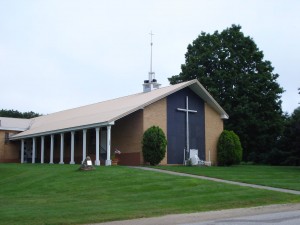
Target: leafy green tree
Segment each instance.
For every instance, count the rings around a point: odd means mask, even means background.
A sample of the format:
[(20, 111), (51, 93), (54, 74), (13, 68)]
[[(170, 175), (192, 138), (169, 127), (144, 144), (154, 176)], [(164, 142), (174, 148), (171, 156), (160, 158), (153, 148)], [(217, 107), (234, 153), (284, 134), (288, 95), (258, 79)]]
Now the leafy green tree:
[(225, 129), (230, 130), (234, 130), (240, 138), (244, 150), (243, 159), (254, 161), (264, 161), (271, 150), (275, 147), (277, 138), (282, 134), (283, 126), (283, 119), (280, 99), (283, 90), (276, 81), (279, 75), (274, 73), (273, 68), (270, 61), (264, 60), (263, 52), (259, 50), (252, 38), (244, 35), (241, 31), (241, 26), (237, 25), (232, 25), (231, 27), (224, 30), (220, 33), (216, 31), (212, 34), (202, 32), (187, 48), (187, 52), (185, 55), (185, 64), (181, 65), (182, 72), (178, 75), (172, 76), (169, 80), (171, 84), (174, 84), (194, 79), (198, 79), (230, 116), (229, 120), (224, 121)]
[(223, 166), (229, 166), (234, 164), (238, 164), (241, 162), (242, 156), (242, 150), (243, 152), (239, 138), (233, 131), (224, 130), (221, 134), (218, 141), (217, 149), (217, 153), (218, 165)]
[(163, 131), (160, 127), (156, 126), (153, 126), (148, 129), (145, 132), (143, 136), (142, 145), (143, 156), (145, 161), (150, 163), (150, 165), (158, 165), (165, 156), (167, 143), (166, 137)]
[(9, 110), (3, 109), (1, 110), (0, 111), (0, 117), (4, 117), (17, 118), (26, 118), (28, 119), (40, 116), (41, 114), (36, 113), (31, 111), (29, 112), (22, 112), (24, 113), (17, 111), (19, 110)]
[(294, 111), (292, 115), (287, 119), (286, 125), (283, 136), (280, 143), (280, 149), (279, 153), (281, 153), (282, 154), (278, 156), (283, 156), (279, 159), (281, 159), (280, 164), (300, 166), (300, 107), (299, 107), (294, 110)]

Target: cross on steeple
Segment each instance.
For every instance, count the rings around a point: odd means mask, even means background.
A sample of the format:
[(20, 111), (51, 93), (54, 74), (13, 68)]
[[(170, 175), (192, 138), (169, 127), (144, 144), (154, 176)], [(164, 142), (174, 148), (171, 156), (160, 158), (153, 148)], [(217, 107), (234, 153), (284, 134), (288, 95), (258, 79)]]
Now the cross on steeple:
[[(185, 109), (179, 108), (177, 108), (178, 111), (182, 111), (186, 113), (186, 147), (188, 151), (190, 150), (189, 143), (189, 113), (198, 113), (196, 112), (198, 111), (189, 109), (188, 98), (188, 96), (186, 96), (186, 107)], [(184, 152), (184, 164), (186, 159), (185, 154), (185, 150)]]

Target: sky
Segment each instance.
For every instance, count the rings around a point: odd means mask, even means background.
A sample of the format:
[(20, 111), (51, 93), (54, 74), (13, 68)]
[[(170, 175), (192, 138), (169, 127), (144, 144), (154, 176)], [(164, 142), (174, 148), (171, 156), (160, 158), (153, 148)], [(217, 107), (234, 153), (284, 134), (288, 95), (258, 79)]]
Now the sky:
[(141, 92), (143, 80), (147, 79), (150, 68), (150, 32), (153, 31), (153, 70), (158, 81), (163, 86), (169, 86), (168, 78), (181, 72), (181, 64), (185, 64), (185, 55), (188, 46), (201, 32), (212, 33), (217, 30), (221, 31), (235, 24), (241, 25), (243, 34), (251, 37), (264, 54), (264, 60), (271, 61), (275, 73), (279, 74), (278, 82), (285, 91), (281, 98), (283, 111), (290, 113), (299, 106), (300, 96), (297, 90), (300, 86), (299, 66), (300, 60), (300, 1), (295, 0), (161, 0), (37, 0), (0, 0), (0, 76), (1, 80), (0, 109), (13, 109), (23, 112), (32, 111), (43, 114), (47, 114)]

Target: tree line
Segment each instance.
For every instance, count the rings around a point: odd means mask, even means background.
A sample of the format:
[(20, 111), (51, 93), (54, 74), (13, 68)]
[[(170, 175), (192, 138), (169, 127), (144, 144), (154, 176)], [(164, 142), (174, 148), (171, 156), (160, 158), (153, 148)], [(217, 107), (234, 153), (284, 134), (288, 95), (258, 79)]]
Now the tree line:
[(274, 73), (274, 69), (270, 61), (264, 59), (264, 54), (257, 46), (252, 38), (243, 34), (241, 25), (233, 25), (221, 32), (217, 31), (211, 34), (203, 32), (187, 47), (187, 51), (185, 55), (185, 64), (182, 64), (180, 73), (169, 78), (170, 83), (174, 84), (194, 79), (198, 79), (201, 84), (205, 87), (230, 116), (229, 120), (224, 120), (224, 128), (235, 132), (239, 137), (243, 147), (243, 160), (259, 163), (300, 165), (300, 108), (297, 108), (291, 116), (283, 113), (281, 105), (281, 96), (284, 91), (277, 82), (278, 74)]
[(34, 111), (26, 112), (20, 112), (17, 110), (13, 110), (1, 109), (0, 112), (0, 117), (4, 117), (17, 118), (21, 118), (28, 119), (36, 117), (41, 116), (41, 114), (33, 112)]

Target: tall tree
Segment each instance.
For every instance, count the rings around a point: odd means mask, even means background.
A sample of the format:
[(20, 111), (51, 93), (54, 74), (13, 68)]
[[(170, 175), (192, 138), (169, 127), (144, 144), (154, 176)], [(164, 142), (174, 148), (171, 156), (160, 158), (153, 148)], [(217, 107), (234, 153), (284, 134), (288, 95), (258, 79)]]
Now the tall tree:
[(216, 31), (212, 34), (202, 32), (187, 48), (187, 52), (185, 55), (185, 64), (181, 65), (182, 72), (178, 75), (172, 76), (169, 80), (171, 84), (175, 84), (197, 78), (227, 112), (231, 118), (224, 123), (227, 130), (234, 130), (240, 138), (244, 151), (243, 160), (263, 161), (274, 146), (283, 129), (283, 122), (281, 104), (281, 96), (283, 90), (276, 81), (279, 75), (273, 73), (273, 68), (270, 61), (264, 60), (263, 52), (259, 50), (253, 39), (243, 34), (239, 25), (232, 25), (231, 27), (224, 30), (220, 33)]

